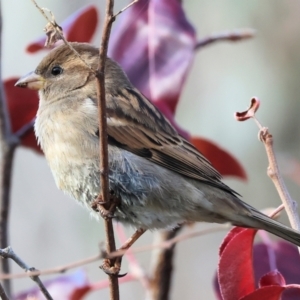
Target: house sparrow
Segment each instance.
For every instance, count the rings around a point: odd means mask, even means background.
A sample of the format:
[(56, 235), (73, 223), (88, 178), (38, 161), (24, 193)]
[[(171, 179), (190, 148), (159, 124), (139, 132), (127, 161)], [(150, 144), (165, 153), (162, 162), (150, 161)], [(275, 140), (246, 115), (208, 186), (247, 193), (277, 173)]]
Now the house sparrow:
[[(268, 217), (238, 198), (238, 194), (222, 182), (220, 175), (209, 162), (195, 147), (182, 137), (153, 104), (133, 86), (119, 65), (107, 57), (105, 75), (108, 135), (109, 170), (109, 187), (121, 200), (114, 214), (116, 220), (143, 230), (149, 229), (172, 228), (186, 222), (210, 222), (221, 223), (230, 222), (237, 226), (263, 229), (300, 246), (300, 233)], [(95, 75), (68, 46), (63, 45), (54, 49), (40, 62), (35, 71), (17, 81), (16, 86), (39, 90), (39, 106), (35, 123), (35, 133), (51, 169), (57, 186), (85, 206), (97, 217), (100, 215), (91, 209), (91, 204), (98, 195), (100, 188), (98, 114)], [(98, 49), (88, 44), (72, 43), (72, 45), (86, 63), (96, 70), (98, 63)]]

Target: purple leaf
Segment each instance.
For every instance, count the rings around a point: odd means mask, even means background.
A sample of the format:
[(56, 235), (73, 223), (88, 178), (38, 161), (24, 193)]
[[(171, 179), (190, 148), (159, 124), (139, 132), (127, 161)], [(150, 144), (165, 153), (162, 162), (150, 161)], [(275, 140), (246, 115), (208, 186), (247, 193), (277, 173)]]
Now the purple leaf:
[(276, 269), (282, 274), (285, 279), (286, 284), (300, 284), (300, 259), (297, 247), (287, 242), (283, 241), (273, 242), (271, 244), (259, 243), (254, 246), (254, 260), (253, 258), (255, 274), (256, 282), (265, 274)]
[[(279, 242), (261, 243), (254, 245), (253, 260), (255, 277), (255, 281), (258, 283), (261, 277), (265, 274), (276, 269), (282, 274), (287, 285), (294, 284), (300, 284), (300, 259), (297, 247), (287, 242), (283, 241), (279, 241)], [(300, 289), (290, 288), (286, 289), (282, 296), (282, 300), (293, 300), (300, 299)]]
[[(44, 282), (45, 287), (53, 298), (54, 299), (70, 299), (73, 294), (78, 288), (82, 288), (88, 285), (86, 274), (81, 270), (80, 270), (68, 275), (60, 276), (54, 279), (50, 280)], [(12, 299), (17, 300), (25, 300), (29, 296), (35, 299), (39, 299), (43, 300), (45, 299), (38, 287), (33, 287), (35, 288), (30, 289), (19, 294)]]
[(122, 66), (132, 82), (147, 97), (154, 102), (162, 101), (166, 103), (171, 113), (174, 114), (182, 88), (184, 82), (188, 71), (194, 56), (194, 49), (196, 42), (195, 30), (191, 25), (186, 18), (180, 1), (176, 0), (141, 0), (126, 11), (121, 16), (113, 30), (110, 42), (109, 56), (116, 60)]

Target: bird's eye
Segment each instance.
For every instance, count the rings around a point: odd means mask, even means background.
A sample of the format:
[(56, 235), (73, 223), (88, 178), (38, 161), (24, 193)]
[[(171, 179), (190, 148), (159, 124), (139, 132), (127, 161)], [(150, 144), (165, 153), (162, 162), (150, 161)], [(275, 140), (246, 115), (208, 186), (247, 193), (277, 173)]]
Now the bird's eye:
[(63, 70), (60, 66), (54, 66), (51, 71), (51, 74), (55, 76), (57, 76), (61, 74), (62, 74)]

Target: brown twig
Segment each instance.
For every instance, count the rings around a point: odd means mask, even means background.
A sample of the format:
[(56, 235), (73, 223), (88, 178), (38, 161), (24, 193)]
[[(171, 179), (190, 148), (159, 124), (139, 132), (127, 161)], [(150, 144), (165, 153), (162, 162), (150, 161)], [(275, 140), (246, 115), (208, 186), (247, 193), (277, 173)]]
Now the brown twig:
[(289, 220), (293, 229), (300, 230), (300, 223), (299, 216), (297, 210), (297, 203), (291, 198), (283, 180), (279, 169), (276, 157), (273, 146), (273, 137), (269, 132), (268, 128), (262, 126), (255, 116), (255, 113), (259, 107), (260, 103), (259, 98), (252, 98), (250, 107), (245, 111), (240, 113), (236, 113), (237, 120), (242, 121), (246, 120), (250, 118), (254, 119), (259, 128), (259, 138), (263, 143), (265, 147), (268, 160), (269, 164), (267, 172), (268, 175), (272, 180), (279, 195), (287, 213)]
[(79, 261), (64, 265), (45, 270), (41, 271), (40, 270), (30, 271), (26, 273), (5, 274), (0, 274), (0, 279), (16, 279), (28, 277), (33, 276), (49, 275), (54, 274), (63, 273), (71, 269), (77, 268), (88, 264), (94, 262), (98, 261), (104, 258), (105, 257), (104, 253), (100, 252), (99, 254), (93, 256)]
[[(8, 246), (8, 223), (10, 203), (10, 192), (12, 172), (13, 157), (18, 141), (13, 135), (11, 131), (9, 116), (8, 111), (6, 105), (6, 98), (5, 100), (3, 81), (0, 74), (0, 133), (1, 153), (1, 157), (0, 161), (1, 165), (1, 178), (0, 187), (1, 191), (0, 208), (0, 247), (3, 248)], [(9, 262), (6, 260), (2, 260), (1, 265), (1, 273), (9, 273)], [(0, 58), (2, 57), (1, 53), (2, 45), (2, 8), (0, 5)], [(7, 294), (10, 296), (11, 290), (10, 282), (7, 280), (3, 282)], [(3, 288), (0, 284), (0, 293), (4, 296), (2, 296), (5, 300), (5, 293)], [(2, 70), (2, 63), (0, 59), (0, 70)]]
[(140, 1), (138, 0), (134, 0), (126, 6), (117, 13), (114, 15), (114, 19), (115, 18), (129, 8), (133, 5), (137, 3), (138, 2)]
[(212, 44), (216, 42), (225, 41), (229, 41), (233, 42), (240, 41), (246, 39), (252, 38), (255, 34), (255, 30), (251, 29), (239, 29), (239, 30), (224, 32), (220, 32), (206, 37), (199, 40), (195, 46), (195, 50), (198, 50), (203, 47)]
[[(24, 269), (25, 272), (30, 272), (35, 271), (35, 269), (31, 267), (30, 267), (15, 254), (11, 247), (6, 247), (8, 248), (2, 249), (0, 251), (0, 256), (4, 259), (11, 259), (17, 263), (20, 267)], [(30, 275), (30, 277), (38, 286), (40, 290), (47, 300), (53, 300), (53, 299), (42, 282), (38, 276), (39, 275)]]
[[(48, 38), (45, 45), (49, 47), (50, 46), (51, 46), (60, 39), (62, 40), (85, 65), (88, 69), (89, 69), (94, 73), (96, 72), (95, 71), (81, 56), (67, 40), (64, 36), (62, 29), (57, 23), (55, 20), (53, 13), (48, 9), (44, 8), (42, 8), (37, 4), (35, 0), (31, 0), (36, 7), (38, 9), (48, 22), (48, 23), (45, 28), (46, 34)], [(49, 18), (45, 12), (45, 11), (49, 12), (51, 16), (51, 19)], [(53, 34), (48, 34), (50, 30), (53, 30)]]
[(265, 147), (268, 159), (269, 164), (267, 172), (268, 176), (270, 177), (274, 184), (281, 199), (282, 203), (283, 203), (292, 227), (297, 230), (300, 230), (300, 223), (299, 216), (297, 210), (297, 203), (291, 198), (283, 180), (281, 176), (273, 146), (273, 138), (268, 129), (266, 128), (260, 128), (260, 139), (263, 143)]
[[(148, 291), (150, 287), (150, 280), (148, 275), (144, 269), (139, 263), (135, 255), (131, 250), (131, 248), (129, 248), (126, 253), (125, 256), (128, 262), (129, 267), (130, 271), (129, 273), (125, 278), (129, 275), (133, 275), (135, 279), (138, 279), (142, 285), (145, 290)], [(123, 225), (122, 226), (119, 222), (115, 228), (116, 235), (118, 238), (121, 244), (124, 245), (128, 239), (125, 233)]]
[[(105, 82), (105, 69), (109, 39), (112, 26), (115, 19), (113, 14), (114, 2), (113, 0), (107, 0), (106, 8), (105, 21), (103, 29), (101, 43), (99, 53), (99, 62), (96, 77), (97, 93), (99, 117), (99, 137), (100, 159), (100, 185), (101, 183), (100, 196), (106, 209), (109, 210), (110, 201), (109, 201), (108, 160), (107, 130), (106, 109)], [(116, 250), (112, 219), (108, 217), (105, 221), (106, 249), (108, 255)], [(110, 299), (115, 300), (119, 300), (119, 293), (118, 276), (109, 273), (110, 289)], [(114, 266), (115, 259), (111, 259), (107, 262), (110, 267)]]
[[(148, 251), (159, 248), (166, 249), (170, 248), (171, 247), (176, 243), (181, 242), (188, 239), (197, 237), (211, 233), (217, 232), (225, 230), (227, 230), (232, 226), (229, 224), (221, 224), (214, 227), (194, 232), (190, 232), (176, 236), (175, 237), (168, 240), (162, 241), (158, 243), (150, 245), (147, 245), (131, 249), (132, 253), (138, 253)], [(108, 255), (108, 257), (117, 257), (126, 253), (126, 251), (122, 250), (118, 250)]]

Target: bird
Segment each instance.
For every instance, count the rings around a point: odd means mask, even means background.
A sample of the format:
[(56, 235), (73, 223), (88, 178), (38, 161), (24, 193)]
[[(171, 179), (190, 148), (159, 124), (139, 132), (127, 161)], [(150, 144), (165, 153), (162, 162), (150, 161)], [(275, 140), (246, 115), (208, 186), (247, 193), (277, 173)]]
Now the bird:
[[(120, 200), (114, 213), (114, 220), (143, 231), (165, 229), (170, 230), (182, 224), (193, 222), (230, 223), (236, 226), (265, 230), (300, 247), (300, 233), (267, 216), (240, 199), (240, 195), (224, 183), (220, 174), (212, 165), (191, 143), (181, 136), (165, 117), (139, 90), (134, 87), (123, 70), (114, 60), (107, 58), (105, 62), (105, 84), (109, 177), (109, 188)], [(96, 47), (85, 43), (71, 43), (72, 48), (64, 43), (50, 51), (41, 61), (35, 70), (19, 79), (15, 86), (37, 90), (39, 95), (39, 105), (34, 126), (34, 131), (54, 177), (57, 187), (86, 207), (92, 215), (99, 219), (99, 214), (92, 209), (92, 204), (99, 194), (100, 182), (99, 126), (95, 72), (98, 66), (99, 52)]]

